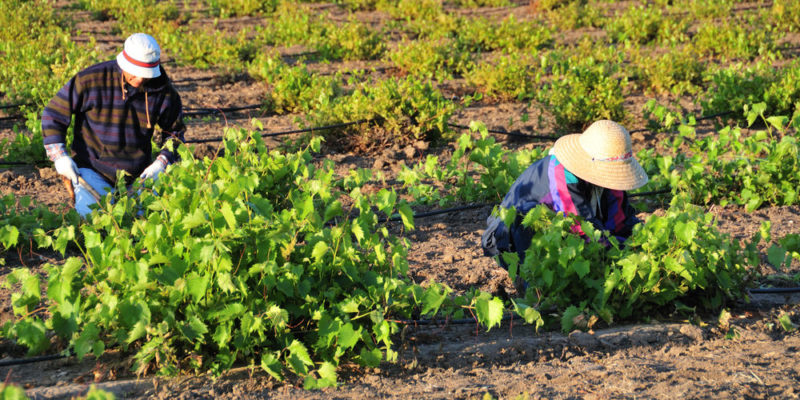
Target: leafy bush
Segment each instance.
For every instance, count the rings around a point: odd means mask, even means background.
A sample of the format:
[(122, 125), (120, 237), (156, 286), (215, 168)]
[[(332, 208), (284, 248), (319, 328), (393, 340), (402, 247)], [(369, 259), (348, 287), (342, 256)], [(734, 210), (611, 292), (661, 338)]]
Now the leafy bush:
[(454, 74), (462, 75), (474, 66), (474, 57), (469, 51), (459, 46), (455, 39), (439, 39), (437, 40), (428, 40), (404, 41), (394, 50), (389, 55), (390, 60), (400, 69), (408, 74), (441, 80), (451, 79)]
[(416, 22), (421, 23), (433, 20), (443, 13), (442, 2), (437, 0), (422, 0), (414, 1), (389, 0), (378, 2), (376, 9), (387, 13), (394, 18), (405, 20), (408, 23)]
[(511, 53), (522, 50), (537, 50), (552, 44), (552, 30), (536, 21), (519, 20), (512, 14), (499, 22), (482, 17), (464, 18), (458, 18), (451, 24), (437, 24), (441, 36), (457, 39), (458, 46), (472, 52), (482, 52), (500, 50)]
[(211, 8), (211, 14), (215, 16), (225, 18), (237, 16), (242, 16), (255, 15), (263, 13), (269, 13), (275, 11), (278, 5), (278, 0), (203, 0)]
[(696, 19), (704, 19), (709, 20), (715, 18), (720, 18), (729, 16), (732, 14), (733, 6), (736, 1), (734, 0), (681, 0), (673, 4), (674, 8), (680, 10), (688, 10), (690, 14)]
[(326, 25), (325, 20), (326, 15), (313, 14), (301, 6), (285, 3), (279, 6), (275, 13), (266, 18), (262, 26), (256, 26), (256, 35), (252, 42), (265, 45), (282, 45), (289, 46), (299, 44), (309, 44), (313, 43), (320, 37), (321, 33)]
[[(441, 92), (428, 81), (410, 76), (406, 78), (392, 78), (376, 82), (367, 81), (359, 83), (351, 94), (335, 99), (324, 107), (320, 107), (309, 115), (310, 122), (316, 126), (342, 122), (349, 122), (361, 120), (373, 120), (398, 139), (405, 141), (424, 139), (433, 141), (442, 137), (448, 130), (447, 123), (455, 108), (454, 104), (442, 96)], [(369, 132), (364, 132), (366, 142), (377, 138), (371, 138)]]
[(235, 72), (240, 72), (245, 68), (245, 64), (253, 59), (255, 55), (256, 48), (247, 36), (247, 30), (241, 30), (235, 35), (225, 35), (213, 30), (192, 30), (185, 26), (175, 27), (171, 25), (165, 24), (162, 29), (155, 30), (154, 34), (163, 49), (168, 49), (179, 64), (194, 66), (201, 69), (215, 68)]
[(706, 68), (698, 54), (681, 49), (665, 53), (659, 56), (648, 56), (638, 52), (631, 52), (632, 62), (635, 66), (634, 72), (642, 80), (645, 91), (660, 94), (670, 94), (681, 95), (686, 93), (693, 94), (701, 90), (703, 82), (703, 73)]
[[(517, 275), (529, 283), (525, 298), (516, 304), (535, 305), (544, 314), (554, 310), (561, 319), (562, 330), (569, 331), (574, 327), (589, 328), (600, 318), (609, 323), (618, 319), (636, 318), (661, 311), (675, 312), (680, 302), (706, 310), (720, 309), (726, 301), (746, 297), (745, 287), (754, 275), (746, 267), (759, 264), (759, 254), (756, 245), (760, 240), (758, 233), (745, 248), (717, 230), (713, 215), (704, 213), (700, 207), (690, 205), (676, 197), (664, 216), (652, 215), (642, 224), (637, 225), (623, 247), (614, 236), (609, 236), (578, 217), (555, 213), (542, 205), (519, 217), (512, 211), (500, 213), (508, 223), (516, 219), (534, 233), (523, 263), (519, 263), (517, 253), (501, 254), (509, 264), (509, 273), (513, 280)], [(586, 236), (575, 235), (576, 224)]]
[(16, 198), (12, 195), (7, 195), (0, 198), (0, 253), (13, 249), (31, 249), (36, 247), (32, 245), (34, 240), (38, 243), (46, 244), (47, 233), (65, 224), (76, 226), (78, 222), (77, 214), (70, 212), (63, 215), (52, 212), (44, 206), (33, 206), (30, 198), (26, 196)]
[(772, 25), (781, 30), (792, 32), (800, 32), (800, 10), (792, 0), (774, 0), (768, 14), (767, 18), (772, 21)]
[(748, 21), (729, 20), (724, 23), (707, 23), (700, 26), (696, 34), (692, 39), (691, 45), (697, 53), (717, 55), (726, 60), (751, 60), (758, 56), (772, 54), (776, 49), (776, 43), (771, 30), (760, 21), (752, 19)]
[(534, 97), (535, 90), (540, 80), (541, 72), (531, 68), (532, 60), (516, 53), (509, 55), (504, 55), (492, 61), (480, 63), (465, 75), (466, 82), (475, 87), (487, 97), (507, 100), (514, 99), (520, 101)]
[[(463, 134), (455, 141), (455, 148), (451, 158), (446, 164), (441, 165), (439, 158), (435, 156), (428, 156), (426, 160), (411, 167), (404, 166), (398, 177), (404, 188), (416, 202), (423, 204), (432, 204), (437, 203), (442, 206), (458, 202), (498, 201), (508, 192), (511, 185), (528, 166), (545, 155), (545, 150), (540, 148), (511, 151), (506, 149), (491, 136), (483, 123), (472, 121), (470, 125), (470, 131), (479, 133), (480, 137), (476, 140), (469, 134)], [(422, 183), (424, 181), (432, 181), (432, 184)]]
[(147, 0), (132, 1), (126, 0), (79, 0), (79, 4), (85, 9), (91, 11), (98, 20), (114, 19), (118, 25), (116, 29), (125, 37), (136, 32), (153, 32), (153, 25), (157, 26), (166, 21), (175, 21), (181, 16), (175, 2), (171, 1)]
[(543, 11), (545, 17), (552, 27), (559, 30), (570, 29), (577, 29), (583, 27), (594, 27), (598, 26), (601, 20), (601, 12), (602, 8), (595, 3), (589, 4), (587, 0), (536, 0), (534, 9)]
[(508, 6), (512, 4), (510, 0), (453, 0), (455, 4), (461, 7), (477, 8), (484, 7), (504, 7)]
[[(173, 374), (180, 368), (221, 372), (239, 361), (259, 365), (279, 381), (289, 373), (303, 377), (307, 388), (336, 385), (338, 364), (348, 361), (375, 367), (383, 360), (394, 361), (393, 335), (398, 332), (397, 318), (432, 316), (440, 312), (463, 319), (465, 307), (474, 310), (478, 322), (490, 328), (500, 323), (504, 303), (486, 293), (450, 299), (448, 288), (433, 283), (426, 290), (408, 281), (407, 242), (390, 234), (378, 217), (399, 214), (405, 229), (414, 229), (412, 211), (393, 191), (384, 189), (369, 195), (356, 188), (344, 193), (334, 175), (332, 162), (314, 168), (311, 151), (319, 151), (320, 139), (311, 140), (309, 148), (293, 153), (269, 152), (259, 135), (241, 130), (226, 132), (223, 156), (196, 161), (188, 148), (180, 147), (182, 160), (151, 187), (142, 187), (136, 198), (107, 196), (76, 233), (75, 226), (58, 228), (48, 245), (63, 253), (69, 240), (84, 256), (68, 258), (63, 265), (46, 265), (46, 299), (41, 298), (40, 277), (26, 269), (14, 269), (3, 285), (18, 288), (11, 301), (19, 318), (4, 325), (3, 336), (26, 346), (34, 353), (48, 349), (52, 333), (80, 358), (115, 347), (134, 354), (136, 372), (141, 374), (158, 367), (160, 373)], [(49, 312), (43, 315), (33, 312), (43, 300)], [(117, 193), (127, 193), (121, 185)]]
[(621, 120), (624, 115), (622, 90), (627, 84), (627, 77), (619, 80), (612, 77), (618, 65), (595, 61), (593, 58), (568, 58), (561, 60), (553, 56), (552, 76), (549, 82), (544, 83), (537, 95), (537, 99), (544, 104), (555, 117), (557, 123), (566, 128), (576, 128), (600, 119)]
[(705, 94), (700, 100), (704, 115), (708, 115), (730, 111), (738, 114), (745, 105), (762, 102), (766, 104), (765, 115), (792, 115), (794, 108), (794, 104), (800, 101), (800, 62), (796, 61), (782, 69), (776, 69), (766, 64), (759, 63), (751, 67), (745, 67), (740, 64), (736, 64), (724, 69), (711, 73), (707, 79), (711, 82)]
[(327, 106), (333, 98), (342, 95), (342, 90), (336, 77), (322, 76), (311, 73), (303, 64), (291, 67), (284, 63), (278, 55), (265, 53), (260, 53), (249, 65), (249, 73), (256, 78), (264, 80), (270, 87), (266, 107), (273, 112), (279, 113), (308, 112)]
[(610, 17), (605, 28), (611, 38), (616, 42), (632, 44), (644, 44), (652, 42), (656, 37), (660, 29), (664, 17), (660, 9), (650, 7), (646, 7), (641, 6), (633, 6), (627, 9), (619, 15)]
[(328, 59), (361, 60), (367, 60), (376, 59), (382, 56), (386, 48), (381, 32), (371, 30), (369, 27), (351, 18), (349, 22), (340, 26), (332, 25), (326, 28), (318, 44), (315, 45), (319, 52), (321, 57)]
[(68, 24), (56, 16), (51, 6), (45, 2), (35, 2), (18, 0), (0, 1), (0, 23), (4, 27), (0, 32), (0, 70), (0, 92), (4, 93), (5, 101), (25, 103), (35, 103), (35, 109), (40, 110), (61, 87), (76, 73), (96, 60), (98, 56), (94, 50), (94, 41), (79, 46), (72, 39)]

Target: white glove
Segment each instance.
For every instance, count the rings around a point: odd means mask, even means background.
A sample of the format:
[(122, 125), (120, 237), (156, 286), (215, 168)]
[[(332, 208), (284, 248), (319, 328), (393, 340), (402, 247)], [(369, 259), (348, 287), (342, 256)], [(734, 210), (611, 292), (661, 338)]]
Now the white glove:
[(144, 170), (140, 176), (141, 179), (157, 179), (159, 174), (165, 171), (168, 164), (166, 157), (160, 154), (153, 163)]
[(77, 166), (73, 159), (69, 156), (64, 155), (58, 158), (54, 161), (54, 165), (56, 170), (59, 174), (68, 178), (74, 185), (78, 185), (78, 178), (79, 174)]

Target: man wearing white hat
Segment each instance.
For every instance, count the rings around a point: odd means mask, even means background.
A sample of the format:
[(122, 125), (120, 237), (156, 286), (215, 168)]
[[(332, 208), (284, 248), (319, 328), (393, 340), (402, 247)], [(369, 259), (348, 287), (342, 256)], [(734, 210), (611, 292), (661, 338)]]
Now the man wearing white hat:
[[(557, 140), (549, 155), (533, 164), (514, 182), (501, 204), (505, 208), (516, 207), (517, 221), (508, 228), (498, 217), (490, 216), (487, 220), (488, 226), (482, 237), (482, 246), (486, 256), (497, 256), (504, 252), (517, 252), (521, 264), (526, 249), (530, 246), (533, 232), (521, 226), (522, 219), (528, 211), (541, 204), (557, 212), (561, 211), (567, 214), (579, 215), (599, 229), (608, 231), (622, 240), (630, 236), (633, 226), (639, 221), (629, 203), (626, 191), (636, 189), (648, 182), (648, 176), (633, 155), (630, 136), (626, 129), (613, 121), (602, 120), (594, 123), (581, 134), (566, 135)], [(574, 230), (579, 234), (583, 233), (578, 225)], [(500, 266), (507, 267), (503, 260), (499, 257)]]
[[(42, 117), (42, 125), (45, 148), (58, 173), (68, 179), (74, 189), (75, 208), (83, 217), (90, 212), (89, 206), (97, 202), (97, 195), (104, 195), (115, 185), (118, 171), (124, 171), (126, 183), (130, 184), (136, 177), (156, 179), (176, 157), (175, 147), (184, 140), (185, 127), (182, 120), (182, 106), (180, 98), (160, 63), (161, 50), (154, 38), (144, 33), (136, 33), (126, 39), (123, 49), (114, 60), (93, 65), (75, 75), (45, 107)], [(160, 128), (163, 147), (156, 159), (152, 159), (151, 139), (156, 125)], [(68, 154), (65, 143), (68, 128), (74, 116), (75, 122), (72, 155)]]

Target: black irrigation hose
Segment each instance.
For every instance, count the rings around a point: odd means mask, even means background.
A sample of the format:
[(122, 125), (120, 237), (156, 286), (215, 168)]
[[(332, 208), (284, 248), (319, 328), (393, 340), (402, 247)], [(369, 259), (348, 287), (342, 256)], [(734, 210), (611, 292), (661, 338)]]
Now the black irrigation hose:
[(184, 110), (199, 110), (194, 112), (186, 112), (182, 115), (187, 116), (193, 116), (214, 114), (219, 113), (240, 111), (244, 110), (248, 110), (257, 109), (262, 107), (262, 105), (248, 105), (246, 106), (237, 107), (221, 108), (184, 108)]
[(61, 354), (56, 354), (52, 355), (48, 355), (33, 357), (18, 359), (0, 360), (0, 367), (4, 367), (34, 363), (55, 360), (69, 357), (69, 355)]
[(4, 105), (0, 105), (0, 109), (4, 109), (17, 108), (25, 106), (30, 106), (35, 104), (33, 103), (20, 103), (18, 104), (12, 104)]
[[(508, 131), (487, 129), (488, 132), (502, 134), (510, 136), (542, 140), (556, 140), (561, 136), (554, 136), (534, 135), (524, 134), (520, 132), (516, 131)], [(448, 123), (448, 126), (460, 129), (470, 129), (470, 127), (468, 126), (451, 123)]]
[(20, 115), (15, 115), (11, 116), (5, 117), (0, 117), (0, 121), (8, 121), (21, 119), (24, 116)]
[(759, 294), (769, 294), (792, 293), (800, 293), (800, 287), (780, 287), (778, 288), (758, 288), (748, 289), (750, 293)]
[(187, 78), (175, 80), (171, 80), (171, 83), (175, 84), (178, 83), (188, 83), (202, 81), (208, 81), (213, 80), (216, 78), (214, 77), (202, 77), (200, 78)]
[(639, 197), (646, 196), (662, 194), (669, 193), (671, 192), (671, 189), (661, 189), (657, 190), (644, 192), (633, 193), (629, 194), (629, 198)]
[[(325, 126), (285, 131), (278, 132), (264, 133), (259, 136), (263, 137), (271, 137), (287, 135), (299, 133), (310, 132), (345, 127), (368, 122), (371, 120), (361, 120)], [(223, 140), (222, 136), (217, 138), (197, 139), (193, 139), (185, 140), (184, 143), (200, 143), (219, 142)]]
[[(444, 209), (421, 213), (412, 215), (414, 219), (422, 218), (464, 210), (475, 209), (492, 205), (495, 203), (478, 203), (480, 204), (475, 204)], [(379, 223), (390, 221), (400, 221), (402, 218), (399, 216), (394, 216), (390, 218), (379, 218)]]

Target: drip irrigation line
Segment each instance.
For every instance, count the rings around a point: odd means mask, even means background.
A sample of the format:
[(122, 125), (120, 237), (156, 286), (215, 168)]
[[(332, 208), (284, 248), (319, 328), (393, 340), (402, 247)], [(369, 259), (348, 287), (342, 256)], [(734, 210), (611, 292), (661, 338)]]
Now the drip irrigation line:
[(4, 105), (0, 105), (0, 109), (4, 109), (17, 108), (25, 106), (30, 106), (35, 104), (33, 103), (19, 103), (17, 104), (12, 104)]
[[(524, 134), (520, 132), (516, 131), (510, 131), (486, 129), (491, 133), (495, 133), (518, 137), (533, 139), (544, 140), (556, 140), (561, 136), (554, 136), (534, 135)], [(460, 129), (470, 129), (469, 126), (461, 125), (452, 123), (448, 123), (448, 126)]]
[(171, 80), (171, 83), (175, 84), (178, 83), (188, 83), (200, 81), (208, 81), (213, 80), (216, 78), (214, 77), (202, 77), (200, 78), (187, 78), (176, 80)]
[[(495, 203), (477, 203), (479, 204), (474, 204), (450, 208), (420, 213), (419, 214), (415, 213), (413, 216), (414, 219), (428, 217), (443, 214), (460, 211), (480, 208), (492, 205)], [(401, 216), (393, 216), (389, 218), (379, 218), (379, 223), (390, 221), (399, 221), (402, 219)]]
[(669, 193), (671, 192), (671, 189), (660, 189), (658, 190), (644, 192), (632, 193), (627, 196), (631, 198), (636, 197), (640, 197), (654, 195)]
[(239, 107), (217, 108), (184, 108), (184, 110), (196, 110), (198, 111), (184, 113), (184, 116), (189, 116), (206, 115), (219, 113), (240, 111), (244, 110), (248, 110), (257, 109), (262, 107), (262, 105), (248, 105)]
[[(356, 121), (336, 124), (319, 127), (316, 127), (277, 132), (272, 132), (260, 134), (261, 137), (271, 137), (316, 131), (339, 128), (368, 122), (371, 120), (360, 120)], [(197, 139), (193, 139), (185, 140), (184, 143), (200, 143), (219, 142), (223, 140), (222, 136), (217, 138)]]
[(760, 294), (769, 294), (792, 293), (800, 293), (800, 287), (779, 287), (777, 288), (757, 288), (749, 289), (749, 293)]
[(0, 116), (0, 121), (8, 121), (21, 119), (24, 116), (20, 115), (13, 115), (15, 116), (1, 117)]
[(4, 367), (20, 365), (28, 364), (47, 361), (55, 360), (69, 357), (69, 354), (54, 354), (52, 355), (48, 355), (16, 359), (0, 360), (0, 367)]

